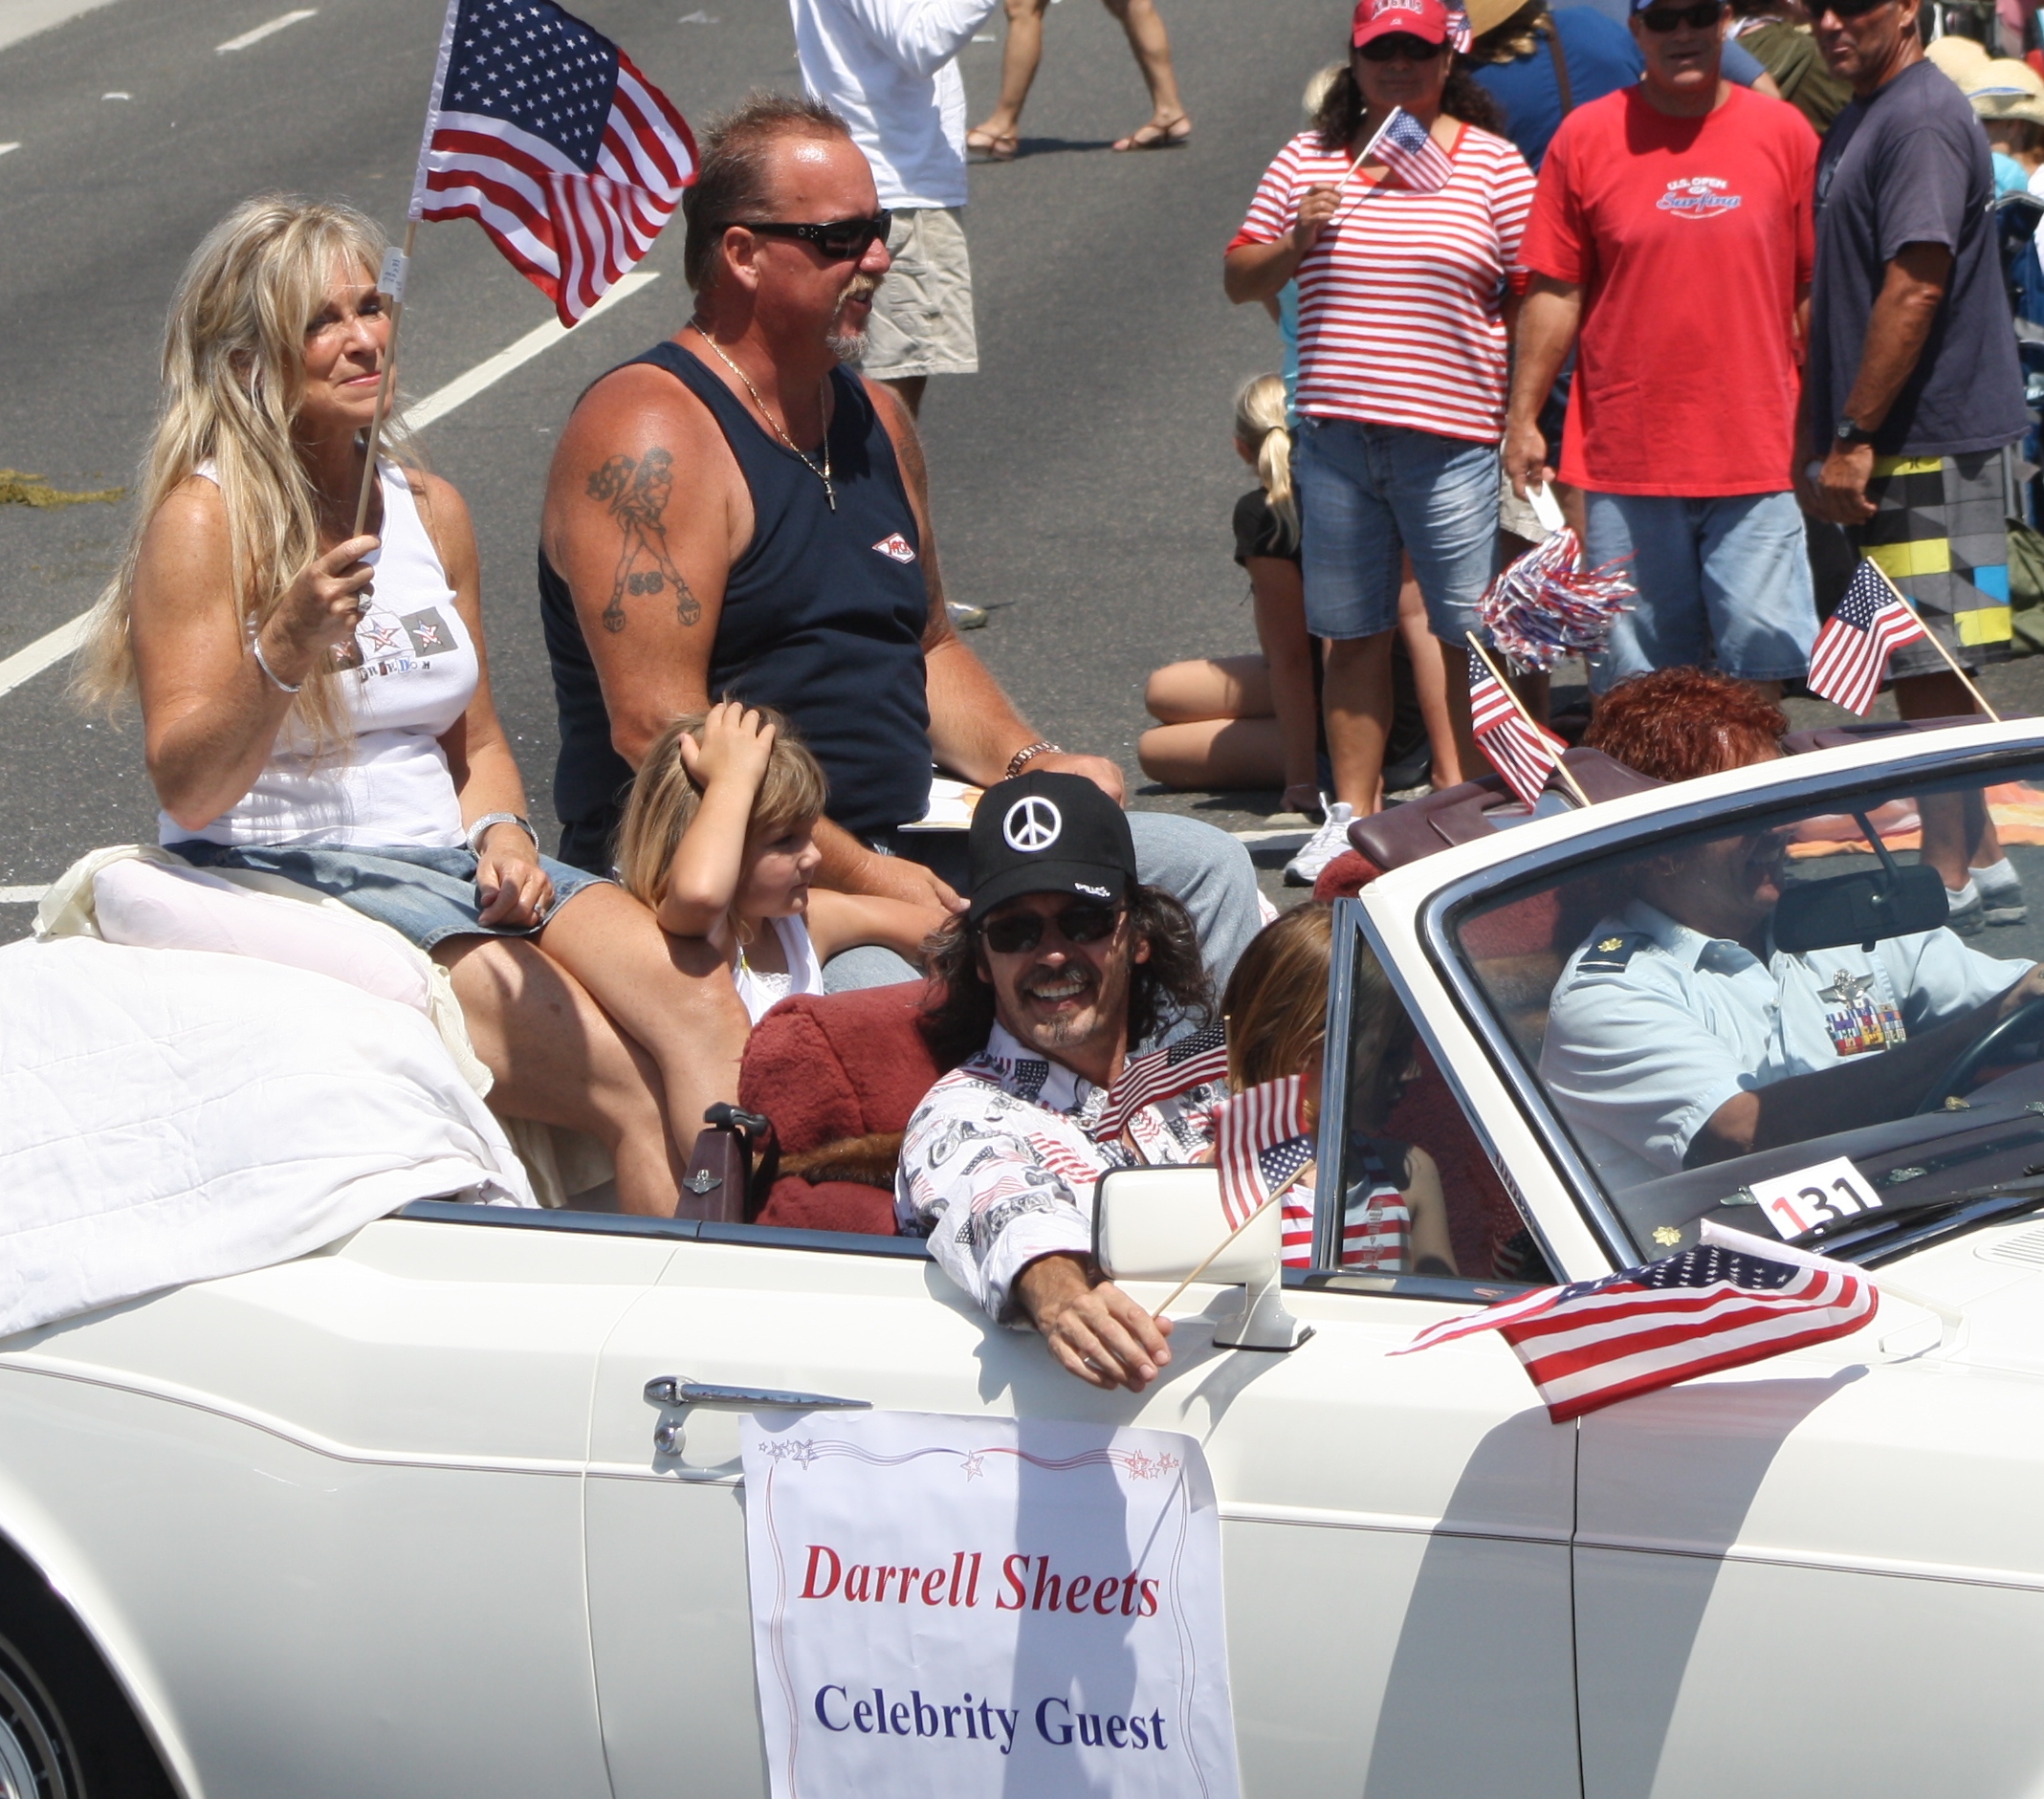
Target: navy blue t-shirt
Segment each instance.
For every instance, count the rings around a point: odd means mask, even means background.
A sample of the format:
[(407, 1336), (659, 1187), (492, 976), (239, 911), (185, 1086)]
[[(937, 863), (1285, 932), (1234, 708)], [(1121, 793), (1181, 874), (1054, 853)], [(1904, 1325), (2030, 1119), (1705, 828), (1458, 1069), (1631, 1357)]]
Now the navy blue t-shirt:
[(1994, 183), (1988, 143), (1965, 96), (1928, 60), (1912, 64), (1865, 99), (1857, 98), (1841, 112), (1824, 140), (1817, 167), (1816, 248), (1806, 393), (1812, 446), (1822, 454), (1857, 379), (1873, 304), (1885, 279), (1885, 267), (1910, 243), (1939, 243), (1955, 255), (1949, 286), (1917, 364), (1875, 439), (1879, 455), (1951, 455), (1998, 448), (2021, 436), (2028, 423), (1993, 213)]

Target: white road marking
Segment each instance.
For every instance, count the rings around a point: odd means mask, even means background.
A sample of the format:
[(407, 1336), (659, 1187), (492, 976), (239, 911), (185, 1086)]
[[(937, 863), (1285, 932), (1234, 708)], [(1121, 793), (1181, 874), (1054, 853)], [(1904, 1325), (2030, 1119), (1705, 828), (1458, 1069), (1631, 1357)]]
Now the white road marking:
[(233, 53), (245, 49), (271, 35), (317, 14), (318, 8), (294, 10), (216, 46), (216, 54)]
[(101, 100), (132, 100), (132, 95), (125, 91), (111, 91), (102, 94)]
[[(405, 414), (406, 428), (416, 432), (442, 418), (567, 336), (569, 331), (555, 318), (530, 332), (500, 352), (412, 406)], [(590, 319), (659, 278), (656, 273), (636, 272), (623, 276), (584, 317)]]
[[(416, 403), (407, 413), (407, 428), (416, 430), (442, 418), (569, 334), (556, 319), (535, 329), (504, 350)], [(0, 662), (0, 698), (72, 654), (83, 641), (89, 614), (81, 614)], [(622, 277), (584, 318), (593, 318), (659, 278), (654, 272), (636, 272)]]
[(74, 17), (109, 4), (111, 0), (7, 0), (0, 8), (0, 51), (63, 23)]
[(47, 890), (47, 887), (0, 887), (0, 905), (16, 904), (38, 904)]
[(0, 156), (21, 148), (20, 141), (0, 143)]
[(56, 662), (72, 654), (83, 641), (89, 614), (80, 614), (0, 663), (0, 697), (33, 678)]
[(1264, 845), (1302, 846), (1313, 833), (1310, 827), (1280, 827), (1240, 830), (1230, 833), (1237, 841), (1246, 844)]

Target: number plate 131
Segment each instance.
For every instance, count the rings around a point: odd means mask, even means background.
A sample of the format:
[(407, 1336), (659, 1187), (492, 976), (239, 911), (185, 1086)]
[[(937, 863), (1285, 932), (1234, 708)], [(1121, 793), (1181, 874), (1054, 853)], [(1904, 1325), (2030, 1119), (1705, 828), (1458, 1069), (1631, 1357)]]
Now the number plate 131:
[(1748, 1190), (1781, 1238), (1791, 1239), (1862, 1212), (1881, 1209), (1881, 1200), (1849, 1159), (1841, 1157), (1769, 1179), (1751, 1182)]

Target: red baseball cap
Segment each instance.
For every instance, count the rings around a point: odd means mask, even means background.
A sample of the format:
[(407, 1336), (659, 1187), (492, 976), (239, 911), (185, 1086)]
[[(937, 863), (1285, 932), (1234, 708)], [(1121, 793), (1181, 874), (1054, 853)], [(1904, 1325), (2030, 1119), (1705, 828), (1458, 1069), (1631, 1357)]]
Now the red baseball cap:
[(1441, 0), (1359, 0), (1352, 17), (1352, 45), (1359, 47), (1378, 37), (1395, 33), (1408, 33), (1430, 43), (1444, 43), (1450, 36), (1449, 11)]

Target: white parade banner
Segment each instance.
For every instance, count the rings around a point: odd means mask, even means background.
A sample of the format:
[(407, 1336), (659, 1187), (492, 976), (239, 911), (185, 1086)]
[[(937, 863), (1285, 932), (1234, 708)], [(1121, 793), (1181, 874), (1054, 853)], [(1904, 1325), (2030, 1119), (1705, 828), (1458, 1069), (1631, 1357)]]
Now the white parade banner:
[(898, 1413), (755, 1414), (744, 1421), (744, 1483), (755, 1649), (765, 1744), (775, 1799), (1050, 1799), (1091, 1790), (1128, 1799), (1238, 1799), (1239, 1787), (1224, 1634), (1218, 1506), (1199, 1444), (1180, 1434), (1069, 1423)]

